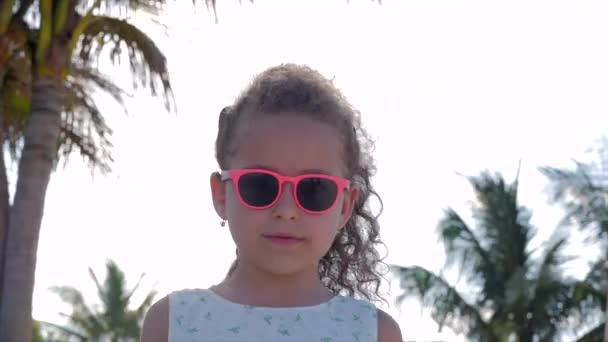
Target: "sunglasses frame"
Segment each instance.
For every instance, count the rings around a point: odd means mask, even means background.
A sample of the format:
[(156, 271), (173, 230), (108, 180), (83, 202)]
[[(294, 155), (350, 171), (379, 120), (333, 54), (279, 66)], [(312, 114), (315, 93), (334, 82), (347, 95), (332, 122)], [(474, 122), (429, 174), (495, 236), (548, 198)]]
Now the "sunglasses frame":
[[(246, 207), (257, 210), (264, 210), (273, 207), (279, 200), (283, 191), (283, 185), (290, 182), (293, 186), (292, 193), (295, 202), (300, 209), (307, 213), (316, 215), (325, 213), (333, 209), (338, 201), (340, 193), (350, 188), (350, 181), (344, 178), (323, 174), (316, 173), (304, 174), (296, 176), (286, 176), (273, 171), (262, 169), (234, 169), (230, 170), (222, 170), (220, 176), (222, 181), (231, 180), (235, 185), (240, 202)], [(331, 205), (327, 209), (320, 211), (314, 211), (307, 209), (302, 205), (297, 197), (297, 185), (303, 180), (310, 178), (318, 178), (330, 180), (336, 184), (337, 188), (337, 193)], [(279, 188), (276, 197), (270, 204), (263, 206), (254, 206), (246, 202), (243, 198), (240, 190), (239, 181), (242, 176), (254, 173), (260, 173), (269, 175), (274, 177), (278, 180)]]

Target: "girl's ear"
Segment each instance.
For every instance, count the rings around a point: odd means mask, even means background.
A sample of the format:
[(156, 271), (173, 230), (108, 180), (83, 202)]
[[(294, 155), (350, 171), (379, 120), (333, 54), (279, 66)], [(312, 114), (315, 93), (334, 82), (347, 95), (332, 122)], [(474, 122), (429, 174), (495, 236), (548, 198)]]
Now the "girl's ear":
[(221, 175), (217, 172), (213, 172), (210, 177), (210, 186), (212, 195), (212, 199), (215, 210), (218, 215), (222, 220), (226, 220), (226, 190), (225, 183), (221, 179)]
[(353, 186), (344, 192), (344, 199), (340, 217), (340, 223), (338, 227), (340, 229), (345, 226), (352, 216), (354, 209), (359, 197), (360, 190), (357, 186)]

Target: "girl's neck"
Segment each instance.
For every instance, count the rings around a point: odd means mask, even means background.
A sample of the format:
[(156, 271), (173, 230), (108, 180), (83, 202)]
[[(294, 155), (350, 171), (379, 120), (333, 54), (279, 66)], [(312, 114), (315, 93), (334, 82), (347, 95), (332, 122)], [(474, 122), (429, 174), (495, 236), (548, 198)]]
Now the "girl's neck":
[(320, 281), (317, 269), (303, 271), (295, 274), (283, 275), (271, 274), (240, 261), (234, 272), (218, 285), (213, 287), (213, 291), (231, 301), (236, 303), (249, 305), (271, 307), (289, 307), (317, 305), (328, 301), (334, 296)]

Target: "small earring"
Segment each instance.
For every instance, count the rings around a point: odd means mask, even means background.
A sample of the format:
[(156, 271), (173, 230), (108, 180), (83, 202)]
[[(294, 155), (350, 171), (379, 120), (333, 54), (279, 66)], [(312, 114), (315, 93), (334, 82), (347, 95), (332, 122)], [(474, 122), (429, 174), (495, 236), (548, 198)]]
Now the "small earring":
[(220, 223), (221, 228), (222, 227), (225, 227), (226, 223), (225, 219), (224, 221), (223, 219)]

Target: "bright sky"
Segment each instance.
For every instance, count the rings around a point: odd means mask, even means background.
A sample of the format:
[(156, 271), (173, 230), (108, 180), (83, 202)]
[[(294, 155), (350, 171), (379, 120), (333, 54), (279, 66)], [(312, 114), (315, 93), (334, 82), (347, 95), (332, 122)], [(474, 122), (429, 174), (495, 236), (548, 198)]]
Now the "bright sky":
[[(129, 104), (130, 114), (127, 118), (110, 103), (104, 104), (114, 131), (115, 173), (94, 179), (76, 156), (67, 168), (53, 176), (48, 193), (39, 249), (34, 315), (38, 319), (61, 322), (55, 312), (65, 308), (47, 288), (56, 285), (70, 285), (81, 289), (93, 300), (96, 295), (86, 267), (93, 266), (101, 279), (107, 257), (116, 260), (134, 284), (141, 272), (146, 272), (143, 293), (155, 285), (160, 295), (185, 287), (206, 287), (221, 280), (234, 256), (234, 246), (226, 229), (222, 228), (209, 200), (208, 175), (216, 169), (212, 148), (220, 109), (230, 103), (256, 72), (283, 61), (310, 64), (335, 81), (362, 113), (365, 123), (377, 142), (378, 175), (373, 180), (384, 201), (386, 210), (381, 218), (382, 234), (389, 248), (388, 262), (406, 265), (418, 264), (437, 271), (444, 261), (442, 246), (438, 244), (434, 229), (444, 207), (455, 206), (466, 216), (467, 202), (472, 199), (468, 183), (455, 172), (474, 175), (483, 169), (501, 172), (511, 181), (521, 157), (521, 202), (534, 209), (534, 222), (540, 229), (538, 242), (546, 238), (559, 220), (560, 210), (548, 207), (543, 190), (546, 184), (536, 168), (542, 165), (567, 166), (571, 157), (580, 157), (605, 130), (608, 110), (608, 3), (601, 1), (510, 1), (384, 0), (382, 6), (367, 0), (298, 1), (258, 0), (253, 4), (219, 0), (220, 25), (214, 25), (212, 16), (200, 5), (195, 14), (189, 0), (169, 9), (164, 19), (169, 28), (166, 36), (146, 22), (168, 55), (179, 112), (175, 115), (164, 113), (161, 102), (140, 93)], [(399, 320), (405, 339), (458, 341), (449, 331), (438, 333), (436, 324), (414, 301), (399, 309), (394, 306), (388, 309)], [(390, 296), (399, 295), (398, 283), (393, 283)], [(127, 80), (125, 73), (115, 73), (117, 80)]]

